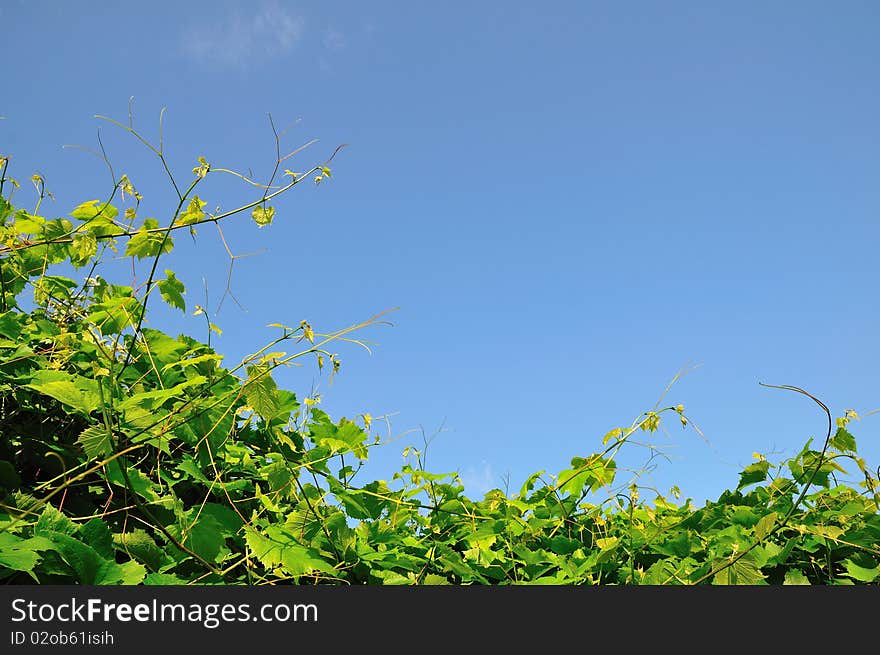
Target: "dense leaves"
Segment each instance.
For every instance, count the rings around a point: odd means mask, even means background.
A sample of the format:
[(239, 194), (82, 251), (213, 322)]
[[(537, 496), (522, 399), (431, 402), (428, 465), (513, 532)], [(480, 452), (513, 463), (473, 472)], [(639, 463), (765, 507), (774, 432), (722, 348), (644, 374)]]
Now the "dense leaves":
[[(234, 368), (221, 367), (222, 357), (207, 343), (144, 326), (152, 289), (170, 306), (185, 312), (185, 287), (172, 270), (155, 266), (174, 247), (173, 232), (206, 220), (206, 200), (185, 196), (165, 226), (150, 217), (137, 226), (135, 206), (121, 213), (110, 201), (92, 200), (75, 207), (66, 218), (48, 219), (15, 207), (0, 195), (0, 579), (7, 583), (172, 584), (342, 583), (347, 584), (860, 584), (880, 581), (880, 522), (877, 471), (860, 458), (850, 428), (856, 414), (848, 410), (822, 444), (806, 443), (798, 455), (774, 464), (759, 454), (719, 498), (700, 507), (678, 500), (677, 488), (665, 495), (619, 479), (616, 457), (639, 431), (654, 432), (667, 417), (688, 426), (682, 405), (651, 411), (597, 439), (598, 452), (579, 454), (558, 474), (535, 473), (513, 494), (494, 489), (478, 500), (467, 497), (458, 475), (425, 471), (422, 452), (407, 448), (408, 461), (390, 480), (358, 481), (359, 469), (377, 443), (370, 415), (335, 421), (317, 407), (318, 398), (301, 398), (277, 386), (273, 371), (299, 357), (314, 356), (319, 367), (339, 368), (339, 357), (324, 347), (352, 330), (321, 336), (304, 320), (297, 329), (281, 326), (282, 336)], [(165, 274), (134, 290), (93, 275), (105, 243)], [(242, 207), (260, 227), (270, 226), (276, 215), (264, 196)], [(51, 266), (64, 263), (90, 271), (79, 281), (55, 274)], [(215, 171), (201, 157), (188, 192)], [(115, 190), (141, 201), (125, 176)], [(277, 349), (281, 343), (301, 349), (290, 355)], [(319, 166), (317, 180), (331, 176), (329, 168)]]

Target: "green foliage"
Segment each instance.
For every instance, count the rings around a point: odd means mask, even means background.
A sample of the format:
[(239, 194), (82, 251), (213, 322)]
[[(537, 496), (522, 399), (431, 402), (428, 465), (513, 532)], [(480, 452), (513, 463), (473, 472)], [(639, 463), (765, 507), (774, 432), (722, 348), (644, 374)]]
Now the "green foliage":
[(136, 257), (139, 259), (156, 257), (169, 252), (173, 249), (173, 241), (168, 235), (167, 231), (161, 231), (157, 220), (153, 218), (146, 218), (140, 230), (129, 239), (124, 255)]
[(185, 292), (185, 287), (182, 282), (177, 279), (174, 272), (170, 270), (165, 270), (166, 278), (157, 282), (157, 287), (159, 288), (162, 298), (170, 305), (179, 309), (184, 312), (187, 310), (183, 296)]
[[(849, 425), (857, 416), (848, 410), (820, 446), (808, 441), (796, 456), (773, 463), (761, 455), (741, 472), (736, 486), (700, 508), (679, 499), (677, 486), (666, 495), (640, 487), (637, 479), (622, 479), (616, 458), (638, 433), (657, 431), (667, 416), (686, 427), (690, 424), (681, 405), (652, 410), (596, 439), (599, 451), (575, 456), (558, 475), (533, 474), (513, 494), (494, 489), (478, 500), (467, 496), (457, 474), (425, 471), (422, 451), (406, 449), (407, 462), (390, 479), (356, 483), (359, 469), (377, 443), (370, 414), (335, 420), (317, 407), (319, 400), (278, 388), (273, 371), (308, 355), (337, 372), (340, 359), (326, 347), (336, 341), (351, 342), (350, 332), (379, 323), (378, 317), (329, 334), (319, 334), (304, 319), (296, 329), (278, 325), (282, 335), (239, 364), (225, 369), (209, 338), (220, 329), (206, 319), (206, 342), (182, 335), (175, 338), (144, 324), (153, 287), (168, 305), (186, 312), (184, 283), (169, 268), (157, 279), (158, 261), (173, 250), (173, 232), (248, 211), (259, 227), (270, 226), (276, 210), (265, 203), (313, 174), (317, 182), (331, 176), (325, 163), (304, 174), (286, 172), (286, 186), (261, 185), (261, 195), (226, 215), (208, 215), (194, 190), (204, 180), (225, 172), (200, 158), (191, 182), (164, 226), (150, 217), (134, 228), (140, 195), (123, 175), (108, 200), (84, 201), (65, 218), (50, 219), (15, 207), (3, 193), (9, 159), (0, 158), (0, 580), (6, 583), (113, 584), (575, 584), (689, 585), (694, 584), (876, 584), (880, 578), (880, 498), (876, 471), (859, 456)], [(115, 284), (93, 273), (107, 246), (118, 251), (124, 242), (124, 256), (154, 271), (138, 289)], [(58, 264), (90, 271), (79, 281), (54, 273)], [(838, 478), (848, 467), (858, 472), (859, 482), (846, 485)], [(118, 194), (136, 203), (123, 213), (111, 203)]]
[(202, 201), (196, 194), (189, 203), (186, 210), (181, 213), (175, 221), (175, 225), (190, 225), (201, 221), (205, 218), (205, 214), (203, 210), (207, 203)]
[(258, 227), (263, 227), (272, 223), (275, 211), (273, 207), (268, 207), (256, 206), (252, 212), (252, 218)]

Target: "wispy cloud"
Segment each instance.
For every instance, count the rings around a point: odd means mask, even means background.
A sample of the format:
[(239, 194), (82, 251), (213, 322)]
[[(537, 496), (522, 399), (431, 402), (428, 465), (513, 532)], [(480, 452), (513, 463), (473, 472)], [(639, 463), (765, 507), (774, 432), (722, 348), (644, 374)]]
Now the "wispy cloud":
[(183, 49), (190, 56), (203, 63), (243, 68), (256, 61), (262, 61), (282, 55), (293, 49), (304, 36), (305, 22), (303, 18), (274, 2), (254, 4), (254, 9), (246, 13), (239, 9), (209, 24), (203, 24), (187, 30), (182, 36)]
[(468, 495), (477, 498), (484, 496), (490, 490), (498, 487), (495, 474), (490, 463), (483, 461), (480, 469), (470, 467), (459, 475)]
[(321, 70), (326, 73), (332, 73), (334, 70), (334, 61), (337, 55), (345, 50), (348, 44), (345, 34), (332, 26), (323, 31), (322, 42), (323, 48), (318, 57), (318, 65)]
[(324, 32), (323, 41), (323, 45), (328, 51), (335, 52), (341, 51), (346, 47), (347, 43), (345, 36), (342, 32), (334, 28), (329, 28)]

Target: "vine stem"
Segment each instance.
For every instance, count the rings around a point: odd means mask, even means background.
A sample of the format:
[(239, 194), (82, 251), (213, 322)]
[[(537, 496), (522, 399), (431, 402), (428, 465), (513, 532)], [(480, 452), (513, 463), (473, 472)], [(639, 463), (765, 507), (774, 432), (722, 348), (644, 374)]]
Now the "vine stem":
[[(152, 526), (159, 531), (175, 546), (201, 563), (213, 573), (220, 575), (219, 570), (206, 560), (175, 538), (141, 501), (132, 483), (123, 457), (117, 464), (124, 480), (125, 487), (129, 492), (138, 510), (152, 522)], [(111, 387), (110, 391), (109, 408), (103, 389), (103, 384), (98, 377), (98, 388), (100, 407), (108, 439), (114, 451), (118, 450), (111, 417), (113, 413), (112, 401), (113, 395)], [(113, 368), (113, 353), (107, 354), (111, 380), (116, 379)]]
[(830, 443), (833, 422), (830, 410), (822, 401), (803, 389), (790, 385), (773, 385), (759, 382), (761, 386), (791, 391), (807, 396), (820, 406), (826, 414), (828, 422), (827, 432), (823, 447), (816, 465), (812, 471), (800, 494), (781, 520), (775, 523), (774, 527), (765, 535), (757, 540), (753, 544), (718, 568), (712, 569), (691, 584), (696, 585), (712, 577), (718, 573), (732, 566), (755, 548), (762, 542), (783, 528), (805, 498), (815, 478), (825, 461), (825, 456)]
[[(182, 224), (136, 231), (127, 230), (109, 234), (95, 235), (96, 240), (110, 240), (123, 237), (132, 237), (138, 234), (154, 234), (168, 232), (193, 227), (207, 223), (214, 223), (253, 208), (286, 192), (312, 174), (331, 162), (335, 156), (346, 144), (342, 144), (336, 148), (332, 155), (320, 165), (316, 166), (270, 194), (262, 196), (258, 199), (222, 213), (214, 215), (208, 215), (204, 218), (182, 226)], [(60, 243), (68, 243), (72, 241), (74, 230), (66, 235), (40, 241), (28, 241), (12, 246), (4, 245), (0, 246), (0, 254), (14, 250), (22, 250), (39, 246)], [(96, 216), (100, 215), (100, 211)]]

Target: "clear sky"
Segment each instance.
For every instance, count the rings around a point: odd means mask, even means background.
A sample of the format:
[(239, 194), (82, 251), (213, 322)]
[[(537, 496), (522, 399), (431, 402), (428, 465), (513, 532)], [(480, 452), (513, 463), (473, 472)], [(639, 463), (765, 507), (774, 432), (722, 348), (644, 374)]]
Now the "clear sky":
[[(321, 141), (287, 163), (296, 171), (318, 162), (344, 143), (327, 184), (301, 186), (277, 202), (275, 222), (262, 230), (243, 217), (225, 228), (233, 252), (259, 254), (236, 261), (231, 288), (244, 310), (227, 298), (214, 320), (224, 331), (213, 343), (231, 365), (276, 335), (266, 324), (310, 322), (318, 330), (341, 328), (394, 306), (393, 327), (372, 328), (361, 335), (376, 344), (372, 355), (341, 344), (342, 372), (331, 385), (311, 364), (278, 372), (278, 383), (304, 397), (316, 384), (331, 417), (390, 414), (394, 443), (373, 451), (368, 477), (387, 477), (400, 465), (402, 447), (439, 432), (428, 449), (428, 469), (461, 472), (472, 495), (509, 481), (512, 491), (534, 470), (560, 471), (572, 457), (597, 451), (603, 434), (652, 408), (673, 375), (688, 363), (701, 365), (675, 384), (663, 403), (682, 403), (709, 442), (671, 422), (650, 439), (670, 456), (642, 481), (665, 490), (674, 483), (699, 503), (734, 485), (756, 450), (776, 458), (796, 453), (808, 436), (824, 437), (824, 416), (806, 397), (760, 387), (757, 382), (797, 385), (822, 398), (838, 416), (848, 407), (861, 413), (880, 408), (880, 304), (877, 291), (880, 236), (880, 5), (874, 2), (368, 2), (76, 2), (0, 1), (4, 62), (0, 109), (0, 152), (13, 158), (11, 173), (24, 181), (39, 170), (56, 198), (42, 210), (53, 218), (107, 192), (109, 176), (101, 161), (64, 143), (95, 147), (98, 128), (117, 172), (127, 172), (145, 198), (141, 214), (167, 220), (174, 206), (159, 164), (128, 135), (93, 118), (98, 113), (126, 121), (129, 96), (134, 96), (135, 126), (156, 140), (159, 110), (165, 106), (164, 143), (172, 169), (185, 180), (197, 158), (266, 177), (275, 157), (267, 112), (281, 125), (302, 119), (284, 138), (289, 150), (315, 137)], [(204, 277), (213, 313), (224, 290), (228, 260), (217, 234), (205, 229), (196, 243), (184, 237), (166, 263), (186, 283), (188, 308), (204, 303)], [(204, 188), (210, 208), (254, 200), (253, 191), (227, 176)], [(204, 319), (160, 309), (152, 327), (204, 337)], [(851, 426), (864, 454), (880, 464), (880, 414)], [(635, 467), (646, 454), (636, 448), (624, 463)], [(17, 201), (30, 205), (34, 198), (22, 188)]]

